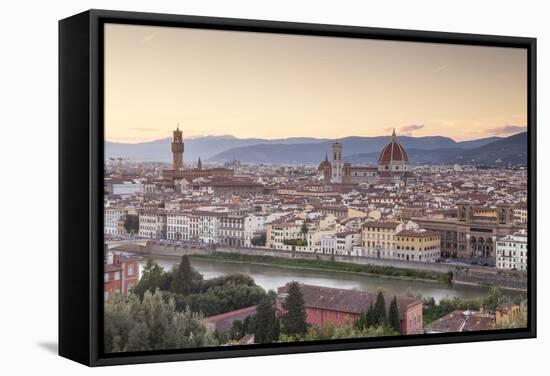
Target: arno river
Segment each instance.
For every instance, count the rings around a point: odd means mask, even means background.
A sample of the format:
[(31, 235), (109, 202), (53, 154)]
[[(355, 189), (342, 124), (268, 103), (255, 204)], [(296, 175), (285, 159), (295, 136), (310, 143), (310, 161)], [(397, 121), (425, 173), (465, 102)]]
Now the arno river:
[[(251, 276), (257, 284), (267, 290), (274, 290), (290, 281), (296, 281), (307, 284), (348, 289), (355, 288), (368, 291), (376, 291), (380, 288), (391, 293), (404, 295), (411, 290), (415, 295), (419, 293), (426, 297), (433, 297), (438, 301), (442, 298), (455, 296), (465, 299), (483, 297), (487, 294), (488, 288), (468, 285), (450, 285), (442, 283), (381, 277), (377, 276), (325, 271), (302, 270), (270, 266), (224, 262), (198, 259), (191, 258), (191, 265), (207, 279), (227, 274), (241, 273)], [(179, 264), (180, 258), (168, 256), (154, 256), (153, 259), (166, 270), (170, 270), (175, 265)], [(140, 270), (146, 262), (146, 257), (141, 257), (140, 262)], [(517, 294), (508, 290), (507, 294)]]

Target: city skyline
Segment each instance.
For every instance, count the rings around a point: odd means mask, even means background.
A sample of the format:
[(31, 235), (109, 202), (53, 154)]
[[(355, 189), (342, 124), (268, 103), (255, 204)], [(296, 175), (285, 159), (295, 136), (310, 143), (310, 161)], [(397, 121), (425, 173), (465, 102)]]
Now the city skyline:
[(459, 141), (495, 136), (508, 136), (527, 129), (527, 59), (525, 50), (520, 49), (335, 38), (107, 24), (105, 30), (105, 134), (108, 141), (134, 143), (168, 138), (178, 122), (185, 138), (209, 135), (232, 135), (239, 138), (263, 138), (267, 139), (310, 136), (333, 139), (348, 136), (383, 136), (395, 128), (398, 134), (417, 137), (439, 135)]

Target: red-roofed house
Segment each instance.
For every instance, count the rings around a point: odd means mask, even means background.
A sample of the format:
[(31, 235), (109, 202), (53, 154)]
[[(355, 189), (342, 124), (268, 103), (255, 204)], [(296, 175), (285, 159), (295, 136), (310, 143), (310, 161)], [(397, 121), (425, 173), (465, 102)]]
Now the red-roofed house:
[[(352, 324), (362, 312), (367, 312), (371, 304), (375, 304), (378, 293), (370, 293), (365, 291), (333, 288), (300, 284), (304, 299), (307, 315), (307, 324), (322, 326), (329, 322), (337, 324)], [(401, 334), (406, 335), (423, 333), (423, 300), (411, 297), (401, 296), (396, 296), (399, 317), (401, 321)], [(288, 284), (277, 289), (277, 313), (280, 317), (285, 314), (283, 304), (287, 294)], [(386, 306), (388, 312), (394, 295), (386, 293), (384, 295)]]

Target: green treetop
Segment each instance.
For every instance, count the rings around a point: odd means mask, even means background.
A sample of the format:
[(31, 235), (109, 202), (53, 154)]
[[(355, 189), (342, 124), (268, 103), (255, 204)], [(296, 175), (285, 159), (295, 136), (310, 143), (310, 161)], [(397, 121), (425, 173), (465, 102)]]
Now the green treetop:
[(190, 261), (188, 256), (184, 255), (181, 259), (181, 261), (177, 269), (174, 269), (172, 273), (172, 281), (170, 287), (170, 291), (176, 293), (181, 294), (185, 296), (190, 294), (192, 290), (193, 284), (193, 271), (191, 266)]
[(387, 320), (385, 301), (382, 291), (379, 291), (377, 296), (375, 305), (374, 306), (374, 324), (377, 325), (383, 325)]
[(389, 312), (389, 326), (394, 330), (397, 332), (400, 332), (401, 326), (399, 316), (397, 301), (395, 295), (391, 302)]
[(286, 312), (282, 318), (282, 322), (283, 326), (282, 329), (285, 334), (291, 336), (299, 336), (305, 334), (307, 330), (307, 325), (306, 321), (307, 315), (303, 295), (300, 286), (298, 282), (290, 282), (288, 285), (287, 296), (283, 305), (283, 307)]

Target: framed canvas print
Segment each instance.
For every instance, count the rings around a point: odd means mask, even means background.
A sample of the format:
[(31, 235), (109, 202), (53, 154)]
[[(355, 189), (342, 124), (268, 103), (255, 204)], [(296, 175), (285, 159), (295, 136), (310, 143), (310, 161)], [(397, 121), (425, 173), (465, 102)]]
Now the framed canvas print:
[(59, 159), (60, 163), (59, 354), (89, 366), (527, 338), (536, 336), (536, 197), (535, 186), (536, 108), (536, 40), (531, 38), (432, 32), (95, 10), (90, 10), (59, 22)]

